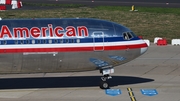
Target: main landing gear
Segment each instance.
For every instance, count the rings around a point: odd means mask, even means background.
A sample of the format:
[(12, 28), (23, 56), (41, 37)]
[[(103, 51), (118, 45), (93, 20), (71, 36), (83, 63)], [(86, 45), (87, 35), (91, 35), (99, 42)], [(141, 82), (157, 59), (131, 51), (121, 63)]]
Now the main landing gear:
[(103, 89), (109, 89), (109, 83), (108, 85), (107, 80), (113, 78), (108, 74), (114, 73), (114, 69), (111, 65), (110, 67), (104, 67), (100, 69), (100, 73), (104, 74), (103, 75), (103, 77), (101, 77), (101, 81), (102, 80), (100, 83), (100, 88)]

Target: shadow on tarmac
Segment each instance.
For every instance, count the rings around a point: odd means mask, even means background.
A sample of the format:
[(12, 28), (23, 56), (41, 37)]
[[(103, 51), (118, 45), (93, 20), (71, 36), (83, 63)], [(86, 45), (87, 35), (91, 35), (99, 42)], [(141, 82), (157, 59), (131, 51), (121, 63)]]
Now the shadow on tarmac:
[[(0, 79), (0, 89), (24, 89), (41, 88), (57, 88), (74, 87), (94, 87), (99, 86), (100, 78), (100, 76), (75, 76), (71, 77), (49, 77), (31, 78), (10, 78)], [(107, 81), (109, 82), (110, 87), (121, 85), (135, 84), (142, 83), (150, 82), (154, 81), (153, 79), (143, 78), (138, 77), (124, 76), (113, 76), (113, 78)]]

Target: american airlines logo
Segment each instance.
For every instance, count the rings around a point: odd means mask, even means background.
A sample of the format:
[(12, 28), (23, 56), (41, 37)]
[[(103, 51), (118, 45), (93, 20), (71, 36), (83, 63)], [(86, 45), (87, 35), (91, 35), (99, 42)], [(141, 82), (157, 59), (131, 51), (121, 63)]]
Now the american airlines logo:
[(52, 24), (48, 24), (48, 27), (34, 27), (30, 28), (24, 27), (16, 27), (12, 28), (12, 33), (10, 30), (8, 26), (6, 25), (2, 25), (1, 27), (0, 34), (0, 38), (8, 37), (9, 38), (27, 38), (34, 37), (32, 38), (48, 37), (58, 37), (60, 38), (65, 36), (68, 37), (87, 37), (89, 36), (87, 27), (85, 26), (77, 26), (77, 28), (76, 28), (73, 26), (68, 26), (65, 28), (64, 28), (60, 26), (56, 26), (54, 29)]

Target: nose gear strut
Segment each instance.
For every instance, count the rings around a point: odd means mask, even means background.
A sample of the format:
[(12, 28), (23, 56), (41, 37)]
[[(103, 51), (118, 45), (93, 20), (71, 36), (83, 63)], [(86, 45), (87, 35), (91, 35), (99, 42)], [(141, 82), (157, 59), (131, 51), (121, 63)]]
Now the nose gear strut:
[(109, 89), (109, 83), (108, 85), (107, 80), (113, 78), (109, 75), (112, 73), (114, 73), (114, 68), (111, 66), (106, 66), (108, 67), (104, 67), (100, 69), (100, 73), (102, 73), (103, 77), (101, 77), (100, 88), (103, 89)]

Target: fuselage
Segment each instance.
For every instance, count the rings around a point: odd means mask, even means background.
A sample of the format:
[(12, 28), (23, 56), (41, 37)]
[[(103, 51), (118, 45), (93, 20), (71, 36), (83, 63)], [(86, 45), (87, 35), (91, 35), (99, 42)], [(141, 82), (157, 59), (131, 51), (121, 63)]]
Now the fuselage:
[(147, 50), (147, 45), (144, 41), (140, 39), (129, 29), (119, 24), (113, 22), (102, 20), (97, 19), (79, 18), (68, 18), (66, 19), (54, 18), (52, 19), (6, 19), (0, 20), (0, 73), (36, 73), (59, 72), (84, 71), (91, 70), (97, 70), (102, 68), (106, 66), (110, 66), (114, 67), (122, 64), (132, 60), (136, 58), (142, 54)]

